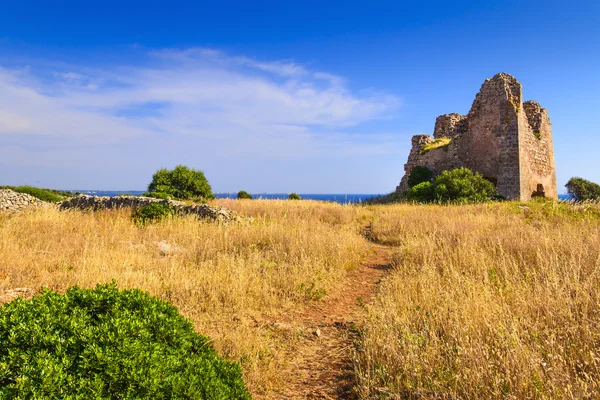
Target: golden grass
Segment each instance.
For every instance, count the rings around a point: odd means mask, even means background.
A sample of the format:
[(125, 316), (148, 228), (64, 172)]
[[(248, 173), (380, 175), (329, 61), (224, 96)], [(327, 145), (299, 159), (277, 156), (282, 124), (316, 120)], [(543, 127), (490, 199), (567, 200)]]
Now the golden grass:
[(279, 371), (282, 361), (279, 351), (290, 338), (282, 337), (263, 324), (264, 318), (317, 299), (342, 282), (347, 271), (357, 266), (365, 254), (368, 244), (358, 233), (358, 225), (352, 221), (358, 209), (339, 205), (310, 202), (268, 201), (222, 201), (226, 205), (254, 218), (252, 222), (221, 224), (200, 222), (192, 217), (174, 219), (141, 228), (130, 222), (130, 212), (125, 210), (93, 213), (61, 212), (54, 209), (46, 209), (9, 216), (0, 216), (0, 289), (45, 286), (61, 290), (72, 285), (92, 287), (99, 283), (115, 280), (120, 288), (140, 288), (170, 301), (187, 317), (192, 319), (197, 330), (213, 339), (216, 350), (224, 356), (241, 362), (248, 387), (257, 396), (268, 395), (283, 384)]
[(454, 206), (391, 205), (359, 207), (308, 201), (255, 201), (219, 200), (218, 203), (255, 219), (251, 222), (220, 224), (200, 222), (192, 218), (177, 218), (141, 228), (131, 223), (128, 211), (88, 213), (43, 210), (0, 217), (0, 289), (47, 286), (62, 290), (71, 285), (88, 287), (115, 279), (120, 288), (138, 287), (173, 303), (187, 317), (192, 319), (198, 331), (212, 338), (219, 353), (242, 364), (246, 383), (255, 397), (275, 397), (285, 382), (284, 355), (297, 345), (293, 332), (281, 333), (270, 324), (289, 310), (319, 299), (326, 292), (343, 288), (346, 272), (358, 265), (367, 253), (368, 244), (359, 233), (366, 225), (373, 241), (393, 246), (393, 270), (383, 282), (375, 303), (369, 306), (356, 357), (357, 392), (364, 399), (394, 395), (404, 398), (440, 398), (444, 395), (464, 398), (600, 398), (600, 205), (592, 204), (529, 203), (525, 209), (518, 203)]
[(597, 206), (571, 206), (552, 203), (533, 203), (521, 210), (516, 203), (470, 206), (426, 206), (400, 205), (381, 208), (372, 227), (372, 238), (396, 246), (393, 255), (393, 270), (386, 279), (375, 303), (371, 307), (356, 359), (359, 392), (362, 398), (383, 398), (392, 394), (405, 398), (515, 398), (579, 399), (600, 397), (600, 223)]

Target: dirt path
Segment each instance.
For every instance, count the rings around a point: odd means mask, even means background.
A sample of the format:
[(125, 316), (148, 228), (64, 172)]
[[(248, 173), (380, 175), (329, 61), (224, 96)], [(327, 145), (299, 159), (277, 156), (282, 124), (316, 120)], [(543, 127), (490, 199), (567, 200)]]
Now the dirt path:
[(390, 259), (390, 248), (373, 244), (374, 253), (358, 268), (350, 274), (341, 288), (327, 297), (321, 302), (315, 303), (288, 316), (287, 320), (295, 326), (299, 326), (305, 334), (290, 356), (291, 361), (285, 371), (285, 376), (289, 377), (284, 389), (276, 398), (301, 399), (355, 399), (353, 389), (353, 340), (356, 336), (356, 326), (360, 326), (364, 315), (363, 307), (369, 303), (376, 292), (379, 282), (389, 269)]

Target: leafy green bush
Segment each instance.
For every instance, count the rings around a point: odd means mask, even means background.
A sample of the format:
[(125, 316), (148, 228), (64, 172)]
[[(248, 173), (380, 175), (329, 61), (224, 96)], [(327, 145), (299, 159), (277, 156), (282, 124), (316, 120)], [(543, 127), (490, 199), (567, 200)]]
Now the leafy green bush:
[(253, 199), (252, 195), (251, 195), (247, 192), (243, 190), (240, 190), (237, 195), (237, 199)]
[(154, 198), (167, 200), (170, 199), (175, 199), (173, 195), (167, 193), (161, 192), (146, 192), (142, 195), (145, 197), (149, 197)]
[(16, 187), (12, 186), (1, 186), (0, 189), (10, 189), (16, 192), (21, 193), (28, 194), (40, 200), (48, 202), (58, 202), (63, 201), (65, 197), (69, 197), (70, 193), (65, 192), (61, 192), (57, 190), (46, 189), (29, 186), (20, 186)]
[(495, 186), (482, 175), (467, 168), (463, 167), (448, 171), (444, 171), (436, 177), (434, 187), (435, 199), (444, 202), (450, 202), (469, 203), (484, 202), (490, 200), (496, 193)]
[(595, 200), (600, 199), (600, 185), (597, 184), (579, 177), (573, 177), (567, 182), (566, 186), (568, 193), (572, 195), (576, 200), (580, 201), (591, 200)]
[(412, 187), (408, 194), (408, 199), (411, 200), (421, 202), (431, 202), (434, 198), (434, 187), (431, 182), (422, 182)]
[(93, 290), (72, 287), (63, 295), (48, 289), (30, 300), (17, 299), (0, 307), (0, 398), (78, 398), (83, 399), (136, 398), (251, 399), (242, 380), (240, 366), (220, 358), (211, 346), (209, 339), (196, 333), (191, 323), (182, 317), (174, 307), (139, 290), (118, 290), (114, 284), (97, 285)]
[(178, 165), (172, 171), (165, 168), (159, 169), (153, 176), (152, 181), (148, 187), (148, 192), (161, 192), (171, 195), (175, 198), (187, 200), (201, 200), (214, 198), (211, 187), (208, 182), (203, 172), (198, 170), (194, 170), (182, 165)]
[(471, 203), (482, 202), (500, 198), (496, 192), (494, 184), (484, 178), (481, 174), (472, 171), (467, 168), (462, 167), (449, 171), (444, 171), (436, 177), (433, 183), (426, 181), (413, 186), (407, 194), (408, 199), (421, 202), (426, 202), (435, 201), (443, 203)]
[(407, 182), (408, 186), (411, 188), (423, 182), (430, 182), (432, 177), (432, 172), (429, 168), (422, 166), (417, 166), (412, 168), (409, 174)]
[(175, 215), (175, 209), (172, 205), (165, 203), (152, 203), (133, 210), (132, 215), (132, 219), (136, 224), (143, 225), (154, 222), (158, 222), (167, 218), (170, 216)]
[(301, 196), (294, 192), (290, 194), (288, 198), (290, 200), (302, 200)]

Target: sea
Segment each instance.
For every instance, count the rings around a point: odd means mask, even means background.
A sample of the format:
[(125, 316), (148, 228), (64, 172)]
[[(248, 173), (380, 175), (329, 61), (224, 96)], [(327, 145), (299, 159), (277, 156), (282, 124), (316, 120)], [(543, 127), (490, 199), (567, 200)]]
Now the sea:
[[(299, 194), (303, 199), (310, 200), (315, 200), (333, 202), (344, 204), (361, 203), (371, 198), (384, 195), (386, 194)], [(86, 190), (69, 190), (72, 192), (83, 193), (83, 194), (99, 196), (115, 196), (127, 194), (139, 196), (143, 194), (145, 191), (128, 190), (120, 191)], [(273, 199), (278, 200), (287, 199), (289, 195), (288, 193), (253, 193), (252, 196), (256, 199)], [(215, 193), (216, 198), (233, 199), (237, 198), (237, 193)], [(572, 196), (568, 194), (559, 194), (558, 196), (559, 200), (567, 201), (572, 199)]]
[[(334, 202), (342, 204), (359, 203), (371, 198), (383, 195), (384, 194), (305, 194), (299, 193), (302, 199)], [(127, 194), (138, 196), (146, 192), (144, 191), (128, 190), (120, 191), (86, 190), (68, 190), (71, 192), (99, 196), (115, 196)], [(289, 193), (253, 193), (251, 194), (254, 199), (283, 200), (289, 198)], [(215, 193), (215, 197), (223, 199), (235, 199), (237, 196), (237, 192), (235, 193)]]

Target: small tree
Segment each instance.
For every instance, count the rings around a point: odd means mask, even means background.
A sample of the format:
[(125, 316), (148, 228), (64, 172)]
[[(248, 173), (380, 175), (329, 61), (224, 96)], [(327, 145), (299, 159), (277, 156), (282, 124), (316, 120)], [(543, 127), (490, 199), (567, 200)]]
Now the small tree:
[(148, 192), (159, 192), (164, 194), (172, 195), (174, 198), (192, 200), (190, 199), (210, 199), (214, 198), (211, 187), (208, 182), (203, 172), (199, 170), (195, 170), (182, 165), (178, 165), (172, 170), (168, 170), (164, 168), (159, 169), (153, 176), (152, 181), (148, 187)]
[(432, 177), (432, 172), (429, 168), (422, 166), (417, 166), (412, 168), (409, 174), (407, 182), (408, 186), (412, 188), (417, 185), (424, 182), (430, 182)]
[(489, 200), (495, 195), (496, 191), (495, 186), (487, 180), (482, 175), (467, 168), (462, 167), (449, 171), (444, 171), (436, 177), (434, 185), (434, 193), (437, 200), (444, 202), (484, 202)]
[(253, 199), (252, 195), (251, 195), (247, 192), (243, 190), (240, 190), (237, 195), (237, 199)]
[(290, 200), (299, 200), (303, 199), (296, 193), (294, 192), (290, 194), (288, 198)]
[(600, 185), (597, 184), (579, 177), (572, 177), (565, 186), (570, 194), (578, 201), (595, 200), (600, 199)]

